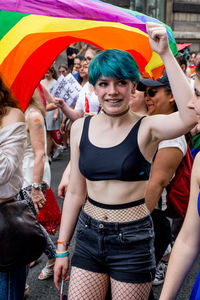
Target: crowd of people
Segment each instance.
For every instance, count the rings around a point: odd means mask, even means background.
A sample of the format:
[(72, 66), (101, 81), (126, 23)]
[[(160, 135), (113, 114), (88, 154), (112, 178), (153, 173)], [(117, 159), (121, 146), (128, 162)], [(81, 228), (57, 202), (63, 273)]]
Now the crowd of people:
[[(200, 53), (191, 53), (189, 62), (181, 53), (175, 58), (170, 49), (165, 26), (155, 23), (147, 23), (147, 30), (151, 47), (162, 58), (165, 68), (163, 75), (156, 80), (142, 77), (135, 59), (128, 52), (117, 49), (102, 50), (87, 43), (73, 43), (66, 49), (67, 61), (57, 67), (54, 63), (44, 75), (34, 93), (24, 115), (8, 89), (0, 79), (1, 178), (0, 183), (1, 196), (0, 205), (9, 201), (20, 201), (19, 192), (29, 204), (34, 215), (38, 220), (47, 242), (45, 251), (47, 262), (38, 277), (41, 281), (54, 276), (55, 287), (60, 291), (60, 284), (69, 279), (68, 272), (71, 266), (68, 294), (68, 300), (87, 299), (139, 300), (154, 299), (152, 286), (164, 283), (160, 300), (171, 300), (176, 298), (185, 278), (199, 253), (200, 203), (199, 195), (200, 131), (199, 117), (200, 113)], [(194, 159), (191, 180), (190, 196), (186, 217), (171, 219), (167, 214), (167, 188), (170, 184), (186, 154), (190, 149)], [(27, 274), (35, 262), (30, 262), (30, 266), (23, 266), (10, 272), (0, 272), (0, 300), (23, 300), (28, 294)], [(62, 216), (55, 197), (51, 189), (51, 175), (50, 164), (64, 151), (70, 148), (70, 160), (62, 176), (58, 189), (58, 196), (63, 199)], [(200, 273), (192, 289), (191, 300), (200, 299)], [(73, 255), (69, 254), (69, 244), (75, 232), (75, 247)], [(55, 233), (60, 226), (57, 247), (53, 242), (50, 235)]]

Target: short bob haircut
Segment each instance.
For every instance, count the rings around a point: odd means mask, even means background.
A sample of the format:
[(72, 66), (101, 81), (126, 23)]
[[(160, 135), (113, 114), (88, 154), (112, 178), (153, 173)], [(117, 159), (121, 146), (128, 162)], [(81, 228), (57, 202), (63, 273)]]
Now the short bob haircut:
[(137, 63), (129, 53), (125, 51), (117, 49), (109, 49), (102, 52), (96, 56), (95, 57), (90, 64), (89, 69), (89, 81), (94, 87), (97, 82), (100, 76), (102, 75), (106, 77), (109, 77), (119, 79), (127, 79), (131, 81), (132, 82), (139, 82), (140, 79), (139, 74), (139, 69)]

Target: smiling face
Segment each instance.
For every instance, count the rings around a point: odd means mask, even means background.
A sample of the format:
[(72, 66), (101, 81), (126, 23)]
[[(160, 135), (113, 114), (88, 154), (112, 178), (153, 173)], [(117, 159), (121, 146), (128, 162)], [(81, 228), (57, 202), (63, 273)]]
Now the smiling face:
[(159, 87), (147, 87), (145, 94), (145, 99), (147, 107), (148, 113), (148, 115), (165, 114), (169, 114), (175, 111), (174, 106), (175, 108), (174, 99), (171, 93), (166, 93), (166, 87), (161, 86)]
[(90, 48), (87, 48), (89, 49), (85, 52), (84, 59), (84, 63), (85, 71), (89, 72), (88, 71), (89, 65), (94, 57), (95, 57), (96, 53), (95, 51)]
[(74, 58), (74, 69), (77, 73), (79, 71), (81, 62), (79, 58)]
[(113, 114), (117, 114), (126, 110), (128, 106), (130, 99), (131, 93), (135, 88), (135, 84), (133, 84), (130, 80), (126, 79), (119, 79), (108, 77), (108, 78), (101, 75), (98, 80), (94, 88), (95, 92), (98, 97), (100, 103), (104, 110), (109, 113)]
[(81, 78), (86, 78), (87, 77), (88, 79), (88, 69), (85, 69), (85, 65), (84, 61), (81, 61), (80, 63), (79, 74)]

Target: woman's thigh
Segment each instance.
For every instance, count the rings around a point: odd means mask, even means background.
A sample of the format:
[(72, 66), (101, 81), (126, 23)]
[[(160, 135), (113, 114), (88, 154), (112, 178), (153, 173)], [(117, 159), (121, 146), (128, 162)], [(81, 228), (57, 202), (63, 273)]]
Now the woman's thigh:
[(109, 278), (108, 274), (101, 273), (97, 273), (81, 269), (76, 267), (72, 267), (70, 277), (69, 289), (68, 294), (68, 300), (103, 300), (105, 299), (108, 286), (109, 282)]
[(150, 291), (152, 286), (152, 284), (151, 282), (141, 283), (130, 283), (122, 282), (115, 280), (111, 278), (111, 286), (112, 296), (112, 300), (147, 300), (149, 296)]

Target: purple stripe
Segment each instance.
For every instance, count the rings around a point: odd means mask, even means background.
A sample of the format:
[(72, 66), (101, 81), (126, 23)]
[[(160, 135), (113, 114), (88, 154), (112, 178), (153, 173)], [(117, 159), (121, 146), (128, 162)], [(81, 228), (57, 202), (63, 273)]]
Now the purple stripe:
[[(118, 7), (100, 1), (94, 0), (0, 0), (0, 9), (5, 10), (18, 12), (32, 14), (66, 18), (81, 19), (98, 21), (117, 22), (139, 29), (146, 32), (146, 27), (144, 23), (135, 16)], [(152, 21), (154, 20), (152, 17)]]

